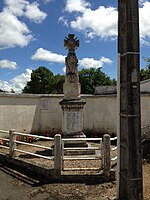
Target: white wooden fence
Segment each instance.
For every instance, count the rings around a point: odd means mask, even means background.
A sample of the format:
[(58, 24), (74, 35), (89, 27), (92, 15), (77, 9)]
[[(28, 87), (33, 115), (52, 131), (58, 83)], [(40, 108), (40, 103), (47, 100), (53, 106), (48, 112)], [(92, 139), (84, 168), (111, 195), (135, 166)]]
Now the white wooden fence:
[(146, 126), (141, 127), (141, 138), (142, 142), (146, 141), (146, 140), (150, 139), (150, 125), (146, 125)]
[[(111, 148), (111, 141), (118, 139), (116, 138), (118, 137), (112, 138), (107, 134), (102, 137), (104, 138), (62, 138), (60, 134), (55, 134), (54, 138), (36, 135), (32, 135), (30, 134), (17, 132), (14, 130), (6, 131), (0, 130), (0, 135), (5, 133), (9, 135), (9, 139), (1, 138), (0, 136), (0, 140), (3, 141), (8, 142), (9, 145), (7, 146), (0, 144), (0, 148), (4, 148), (8, 149), (9, 153), (9, 157), (12, 159), (16, 157), (16, 152), (18, 152), (31, 155), (37, 157), (54, 161), (54, 168), (56, 171), (56, 173), (59, 180), (63, 170), (89, 170), (89, 168), (75, 168), (65, 169), (64, 165), (64, 161), (67, 160), (100, 160), (102, 163), (102, 169), (100, 170), (103, 170), (105, 176), (109, 176), (109, 171), (111, 170), (112, 162), (116, 162), (117, 158), (117, 156), (113, 157), (112, 159), (111, 154), (112, 151), (116, 151), (117, 147), (115, 147)], [(45, 146), (35, 144), (16, 140), (17, 135), (18, 136), (23, 136), (34, 137), (40, 139), (48, 140), (54, 142), (54, 146), (53, 148)], [(41, 148), (50, 150), (54, 152), (54, 155), (46, 156), (19, 149), (19, 145), (15, 144), (25, 145), (33, 147)], [(65, 147), (65, 145), (64, 145), (66, 141), (79, 141), (77, 140), (82, 141), (99, 141), (99, 143), (98, 147), (91, 146), (85, 147)], [(95, 153), (94, 155), (87, 155), (69, 156), (65, 155), (64, 151), (71, 151), (69, 150), (84, 151), (88, 150), (87, 151), (91, 150), (96, 152)], [(101, 152), (98, 155), (97, 152)], [(92, 170), (94, 170), (93, 167)]]

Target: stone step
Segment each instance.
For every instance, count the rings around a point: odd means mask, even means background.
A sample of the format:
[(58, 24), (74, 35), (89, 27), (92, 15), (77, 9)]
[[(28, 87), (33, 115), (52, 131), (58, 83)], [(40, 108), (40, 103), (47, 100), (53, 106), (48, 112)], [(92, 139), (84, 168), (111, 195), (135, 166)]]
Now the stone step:
[(95, 155), (95, 150), (64, 150), (64, 155)]

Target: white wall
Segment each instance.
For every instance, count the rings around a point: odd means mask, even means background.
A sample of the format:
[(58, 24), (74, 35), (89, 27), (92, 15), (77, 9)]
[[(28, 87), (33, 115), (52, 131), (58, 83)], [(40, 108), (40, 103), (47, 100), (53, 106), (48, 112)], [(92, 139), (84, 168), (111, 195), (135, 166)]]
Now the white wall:
[(92, 130), (98, 132), (98, 131), (107, 132), (114, 132), (116, 133), (117, 126), (116, 122), (117, 123), (116, 119), (117, 117), (117, 108), (116, 95), (107, 95), (100, 96), (93, 95), (89, 96), (83, 96), (83, 98), (86, 102), (84, 113), (84, 129), (87, 130)]
[[(15, 129), (19, 131), (24, 131), (25, 128), (27, 132), (44, 132), (54, 130), (62, 130), (62, 112), (59, 103), (62, 99), (64, 95), (46, 95), (24, 94), (8, 94), (0, 93), (0, 130), (6, 130)], [(84, 130), (93, 131), (111, 132), (116, 133), (117, 125), (117, 100), (116, 95), (82, 95), (82, 97), (86, 102), (84, 113)], [(150, 94), (142, 94), (141, 99), (142, 121), (142, 125), (146, 125), (150, 124)]]
[(142, 126), (150, 125), (150, 94), (146, 94), (144, 95), (143, 93), (141, 100), (141, 122)]
[(150, 79), (146, 79), (148, 80), (141, 81), (140, 84), (140, 88), (141, 92), (149, 93), (150, 91)]

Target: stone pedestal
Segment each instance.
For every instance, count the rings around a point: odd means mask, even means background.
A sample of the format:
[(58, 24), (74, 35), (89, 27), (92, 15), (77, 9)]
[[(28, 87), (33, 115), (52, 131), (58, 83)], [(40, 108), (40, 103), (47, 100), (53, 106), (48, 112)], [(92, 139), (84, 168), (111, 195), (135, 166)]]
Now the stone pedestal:
[(81, 91), (80, 87), (81, 89), (80, 83), (67, 83), (67, 80), (63, 85), (64, 99), (66, 100), (77, 99), (81, 99), (80, 96), (80, 89)]
[[(84, 106), (86, 103), (84, 100), (80, 99), (75, 99), (77, 100), (71, 99), (64, 99), (59, 103), (61, 106), (63, 113), (62, 126), (63, 138), (81, 138), (85, 137), (84, 133), (83, 132), (83, 110)], [(86, 141), (69, 141), (65, 143), (65, 146), (72, 146), (74, 147), (87, 146), (87, 145)]]

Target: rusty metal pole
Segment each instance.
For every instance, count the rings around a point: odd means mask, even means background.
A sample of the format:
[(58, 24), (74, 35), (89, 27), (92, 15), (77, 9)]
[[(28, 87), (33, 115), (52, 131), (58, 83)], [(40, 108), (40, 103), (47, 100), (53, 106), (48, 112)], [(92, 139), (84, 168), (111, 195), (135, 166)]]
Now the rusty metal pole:
[(141, 144), (141, 122), (140, 99), (140, 72), (139, 61), (140, 57), (139, 36), (139, 15), (138, 0), (119, 0), (118, 3), (119, 18), (118, 23), (118, 52), (120, 56), (120, 159), (119, 182), (119, 200), (139, 200), (143, 199), (143, 193), (142, 170)]

